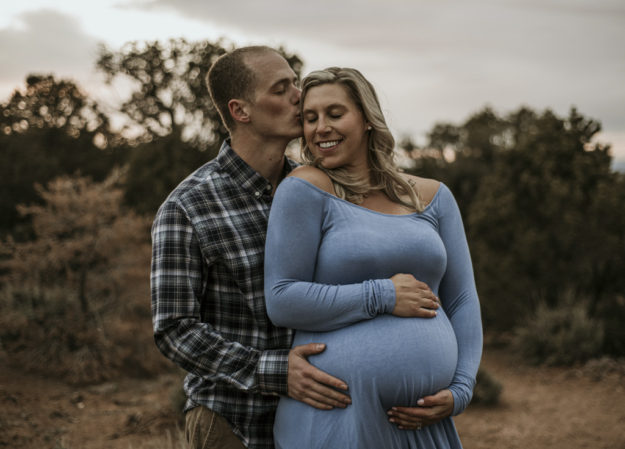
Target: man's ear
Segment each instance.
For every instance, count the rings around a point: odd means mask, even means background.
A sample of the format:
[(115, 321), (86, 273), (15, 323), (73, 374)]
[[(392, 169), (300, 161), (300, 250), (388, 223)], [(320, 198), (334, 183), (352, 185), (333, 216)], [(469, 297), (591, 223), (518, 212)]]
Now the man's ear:
[(233, 99), (228, 102), (229, 113), (236, 122), (247, 123), (251, 120), (248, 113), (248, 105), (246, 101), (237, 99)]

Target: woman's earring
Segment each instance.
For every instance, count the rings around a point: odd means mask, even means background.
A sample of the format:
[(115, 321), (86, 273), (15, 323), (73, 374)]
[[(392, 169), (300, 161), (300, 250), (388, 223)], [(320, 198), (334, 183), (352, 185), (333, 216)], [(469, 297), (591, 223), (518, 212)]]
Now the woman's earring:
[(367, 131), (371, 131), (372, 130), (372, 126), (370, 125), (368, 125), (366, 129)]

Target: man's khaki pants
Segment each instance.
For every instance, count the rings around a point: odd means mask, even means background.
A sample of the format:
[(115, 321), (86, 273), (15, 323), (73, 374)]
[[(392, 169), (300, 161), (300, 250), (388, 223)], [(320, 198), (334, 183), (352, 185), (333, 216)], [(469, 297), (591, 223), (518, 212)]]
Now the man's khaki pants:
[(245, 447), (238, 437), (234, 434), (230, 425), (226, 419), (206, 407), (198, 406), (188, 411), (185, 416), (185, 436), (190, 449), (245, 449)]

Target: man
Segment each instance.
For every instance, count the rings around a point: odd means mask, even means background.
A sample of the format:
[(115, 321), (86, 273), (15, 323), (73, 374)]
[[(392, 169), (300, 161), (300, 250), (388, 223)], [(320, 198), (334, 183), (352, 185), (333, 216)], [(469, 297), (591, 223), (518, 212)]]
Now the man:
[(291, 348), (292, 330), (275, 327), (266, 316), (263, 289), (263, 259), (266, 228), (273, 191), (294, 165), (284, 155), (287, 144), (302, 133), (299, 111), (300, 94), (296, 76), (284, 58), (271, 48), (254, 46), (237, 49), (219, 58), (212, 67), (207, 78), (210, 94), (230, 135), (214, 160), (199, 168), (174, 190), (160, 208), (152, 227), (153, 250), (151, 282), (153, 322), (156, 343), (163, 354), (188, 372), (184, 385), (186, 396), (186, 436), (192, 448), (273, 448), (272, 427), (278, 395), (287, 395), (319, 408), (345, 407), (351, 400), (338, 390), (347, 390), (345, 383), (309, 365), (305, 357), (323, 351), (323, 345), (313, 344)]

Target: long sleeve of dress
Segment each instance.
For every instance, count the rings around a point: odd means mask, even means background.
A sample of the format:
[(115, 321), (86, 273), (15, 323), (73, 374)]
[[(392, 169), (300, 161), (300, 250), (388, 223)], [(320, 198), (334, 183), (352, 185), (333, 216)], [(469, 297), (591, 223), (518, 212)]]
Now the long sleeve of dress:
[(325, 331), (332, 330), (385, 313), (391, 313), (395, 305), (395, 290), (391, 279), (369, 280), (361, 283), (342, 285), (327, 285), (313, 282), (315, 272), (317, 251), (322, 238), (324, 217), (327, 197), (298, 178), (290, 177), (282, 182), (276, 192), (272, 205), (268, 228), (265, 255), (265, 293), (268, 316), (276, 325), (311, 331)]
[(445, 311), (449, 318), (457, 338), (458, 348), (458, 359), (457, 368), (452, 383), (449, 388), (454, 398), (454, 408), (453, 415), (459, 414), (467, 407), (470, 402), (481, 357), (483, 337), (479, 302), (474, 277), (470, 255), (461, 216), (457, 205), (451, 193), (445, 186), (440, 186), (444, 190), (437, 206), (439, 215), (439, 232), (445, 246), (448, 257), (446, 271), (440, 285), (439, 296)]

